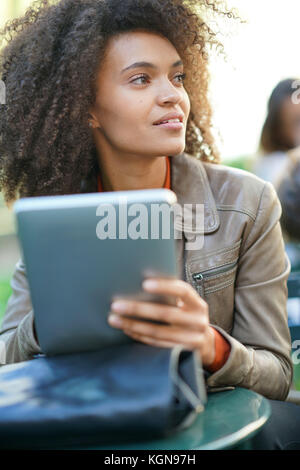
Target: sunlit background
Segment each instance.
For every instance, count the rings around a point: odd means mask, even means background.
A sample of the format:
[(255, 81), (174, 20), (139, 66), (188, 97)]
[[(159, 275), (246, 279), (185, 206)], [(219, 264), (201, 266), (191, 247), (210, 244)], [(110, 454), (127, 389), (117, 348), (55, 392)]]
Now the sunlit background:
[[(229, 0), (229, 6), (237, 7), (242, 17), (248, 23), (241, 23), (237, 21), (228, 21), (224, 31), (227, 37), (223, 38), (228, 60), (214, 59), (212, 66), (212, 99), (215, 112), (215, 123), (222, 137), (219, 146), (224, 164), (238, 163), (247, 169), (247, 162), (251, 161), (257, 149), (260, 132), (265, 117), (267, 100), (273, 88), (280, 80), (290, 77), (300, 78), (300, 63), (298, 56), (300, 6), (299, 0)], [(14, 265), (20, 255), (14, 229), (13, 214), (6, 208), (0, 198), (0, 315), (1, 313), (1, 301), (6, 295), (4, 285), (13, 272)], [(7, 21), (22, 14), (32, 2), (28, 0), (6, 0), (0, 2), (0, 27)]]
[(212, 93), (215, 104), (215, 119), (223, 138), (221, 149), (222, 158), (226, 160), (242, 156), (250, 156), (256, 151), (261, 129), (266, 113), (267, 100), (272, 90), (279, 81), (286, 78), (298, 78), (300, 74), (299, 45), (299, 30), (300, 4), (299, 0), (231, 0), (227, 3), (238, 8), (242, 17), (249, 22), (234, 26), (235, 32), (225, 43), (229, 62), (219, 61), (212, 67), (213, 73), (212, 77), (213, 81)]

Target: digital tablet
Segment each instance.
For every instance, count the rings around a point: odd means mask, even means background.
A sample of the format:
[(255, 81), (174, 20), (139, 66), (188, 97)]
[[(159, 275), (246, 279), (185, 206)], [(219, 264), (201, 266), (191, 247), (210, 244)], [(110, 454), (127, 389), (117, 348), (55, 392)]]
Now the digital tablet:
[(26, 269), (34, 313), (37, 336), (43, 353), (52, 355), (94, 350), (107, 346), (133, 341), (120, 330), (112, 328), (107, 321), (111, 303), (116, 298), (131, 298), (167, 303), (173, 299), (162, 298), (146, 293), (142, 288), (142, 281), (150, 276), (180, 278), (176, 258), (176, 241), (174, 235), (174, 214), (172, 209), (177, 200), (174, 192), (166, 189), (151, 189), (58, 196), (45, 196), (19, 199), (14, 205), (17, 232)]

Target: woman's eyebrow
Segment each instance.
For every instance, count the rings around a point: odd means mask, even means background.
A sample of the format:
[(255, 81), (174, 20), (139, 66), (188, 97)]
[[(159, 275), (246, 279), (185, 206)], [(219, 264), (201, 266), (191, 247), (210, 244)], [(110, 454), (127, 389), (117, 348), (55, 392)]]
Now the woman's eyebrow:
[[(136, 62), (125, 68), (121, 71), (121, 74), (130, 69), (138, 68), (141, 67), (146, 67), (150, 68), (157, 69), (158, 67), (151, 63), (143, 61), (139, 62)], [(179, 60), (177, 61), (171, 65), (171, 69), (172, 68), (179, 66), (184, 64), (183, 63), (182, 60)]]

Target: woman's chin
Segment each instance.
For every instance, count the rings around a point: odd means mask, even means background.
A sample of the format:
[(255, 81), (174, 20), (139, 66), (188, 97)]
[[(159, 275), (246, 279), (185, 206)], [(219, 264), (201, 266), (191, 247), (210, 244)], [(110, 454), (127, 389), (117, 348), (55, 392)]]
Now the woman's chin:
[(172, 156), (178, 155), (183, 153), (185, 149), (185, 146), (180, 146), (182, 147), (179, 147), (175, 149), (165, 153), (167, 154), (165, 155), (170, 155), (170, 156), (174, 155)]
[(165, 146), (161, 146), (160, 151), (161, 154), (164, 155), (168, 155), (172, 156), (173, 155), (177, 155), (183, 153), (185, 148), (185, 144), (180, 144), (182, 145), (175, 145)]

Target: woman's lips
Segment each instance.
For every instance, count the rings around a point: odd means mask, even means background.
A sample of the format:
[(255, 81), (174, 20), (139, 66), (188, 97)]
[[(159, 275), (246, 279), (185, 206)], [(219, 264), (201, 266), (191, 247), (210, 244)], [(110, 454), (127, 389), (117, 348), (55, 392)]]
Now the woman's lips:
[(184, 127), (182, 122), (169, 122), (167, 123), (157, 124), (154, 126), (158, 128), (171, 129), (180, 130)]

